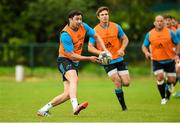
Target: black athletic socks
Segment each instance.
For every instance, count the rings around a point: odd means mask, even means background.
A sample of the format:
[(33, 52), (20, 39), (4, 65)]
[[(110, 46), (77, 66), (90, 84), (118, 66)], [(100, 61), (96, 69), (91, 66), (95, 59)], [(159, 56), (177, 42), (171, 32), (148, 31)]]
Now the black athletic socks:
[(124, 100), (124, 94), (122, 88), (117, 88), (116, 90), (115, 88), (115, 93), (121, 106), (123, 111), (126, 111), (127, 109), (127, 107)]
[(167, 97), (165, 98), (170, 99), (171, 92), (170, 91), (171, 87), (171, 83), (167, 81), (166, 96)]
[(166, 84), (164, 83), (161, 85), (157, 85), (159, 91), (162, 99), (165, 98), (165, 92)]

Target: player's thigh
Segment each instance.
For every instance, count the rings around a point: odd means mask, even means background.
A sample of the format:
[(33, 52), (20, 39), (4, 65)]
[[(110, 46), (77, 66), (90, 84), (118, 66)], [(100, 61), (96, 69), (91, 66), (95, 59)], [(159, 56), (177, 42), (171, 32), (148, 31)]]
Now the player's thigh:
[(174, 76), (167, 76), (167, 78), (169, 82), (174, 82), (172, 83), (176, 82), (176, 77)]
[(164, 80), (165, 77), (164, 72), (163, 70), (159, 70), (157, 71), (159, 72), (155, 71), (157, 73), (154, 73), (156, 78), (156, 80), (160, 81)]
[(176, 74), (175, 61), (173, 61), (164, 65), (165, 73), (166, 71), (167, 77), (169, 82), (175, 82), (176, 80)]
[(118, 70), (118, 73), (120, 77), (123, 84), (124, 85), (128, 86), (129, 84), (130, 78), (128, 68), (125, 62), (123, 61), (122, 61), (118, 63), (117, 62), (116, 66)]
[(176, 72), (177, 76), (180, 76), (180, 66), (177, 66), (176, 64)]
[(77, 71), (73, 69), (69, 70), (64, 74), (66, 75), (64, 75), (69, 82), (73, 82), (71, 81), (76, 82), (78, 81), (78, 78)]
[(177, 62), (175, 66), (176, 70), (176, 76), (180, 76), (180, 62), (179, 62), (178, 63)]
[(119, 75), (118, 76), (118, 72), (117, 72), (113, 74), (110, 76), (109, 76), (111, 80), (115, 83), (117, 83), (121, 82), (121, 79)]
[(120, 75), (122, 82), (124, 86), (129, 86), (130, 78), (129, 74), (122, 74), (124, 75)]
[(158, 62), (157, 61), (153, 61), (153, 71), (156, 78), (156, 80), (161, 81), (164, 79), (164, 69), (162, 65)]
[(118, 72), (117, 69), (114, 64), (109, 64), (111, 65), (105, 65), (104, 68), (109, 77), (112, 81), (116, 87), (120, 87), (121, 85), (121, 79), (119, 75), (118, 76)]
[(116, 64), (108, 64), (110, 65), (105, 65), (104, 68), (110, 79), (114, 82), (120, 82), (121, 81), (119, 75), (118, 76), (118, 71), (115, 65)]
[(58, 60), (57, 64), (58, 62), (58, 68), (60, 72), (63, 76), (63, 81), (70, 81), (68, 82), (73, 81), (77, 81), (78, 77), (77, 72), (77, 67), (75, 66), (74, 65), (72, 61), (70, 59), (62, 57), (59, 57)]

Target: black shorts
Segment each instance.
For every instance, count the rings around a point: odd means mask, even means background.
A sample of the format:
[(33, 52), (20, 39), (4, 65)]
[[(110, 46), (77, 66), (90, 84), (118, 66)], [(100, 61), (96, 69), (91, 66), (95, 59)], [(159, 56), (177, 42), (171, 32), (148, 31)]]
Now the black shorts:
[(104, 68), (106, 72), (110, 77), (111, 75), (111, 73), (110, 72), (114, 70), (114, 72), (125, 71), (125, 75), (126, 73), (130, 74), (128, 72), (128, 68), (124, 61), (120, 61), (122, 62), (113, 63), (115, 64), (104, 65)]
[(176, 73), (175, 66), (175, 61), (174, 61), (167, 63), (163, 63), (165, 64), (160, 63), (157, 61), (153, 60), (153, 70), (154, 72), (158, 70), (162, 70), (168, 73)]
[(77, 69), (77, 65), (76, 67), (72, 60), (69, 59), (64, 57), (58, 57), (57, 60), (58, 69), (62, 75), (63, 79), (63, 81), (66, 81), (67, 80), (64, 75), (65, 75), (66, 72), (70, 70), (76, 70), (77, 74), (78, 73)]

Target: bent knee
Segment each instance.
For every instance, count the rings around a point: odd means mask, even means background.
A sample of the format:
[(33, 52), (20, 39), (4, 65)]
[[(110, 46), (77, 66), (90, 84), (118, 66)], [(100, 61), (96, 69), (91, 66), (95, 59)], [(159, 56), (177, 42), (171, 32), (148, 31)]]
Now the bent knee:
[(69, 90), (67, 89), (65, 90), (64, 90), (63, 94), (66, 99), (70, 99)]
[(128, 77), (125, 78), (124, 77), (122, 81), (123, 85), (124, 86), (128, 87), (130, 84), (130, 78)]
[(124, 81), (123, 86), (127, 86), (126, 87), (130, 86), (129, 80), (128, 82), (125, 82)]
[(114, 84), (116, 88), (120, 88), (122, 86), (120, 82), (114, 82)]
[(164, 81), (164, 78), (157, 78), (157, 81)]
[(69, 93), (64, 93), (65, 100), (66, 99), (70, 99), (70, 97)]
[(164, 80), (164, 74), (158, 74), (157, 76), (156, 74), (156, 78), (159, 82), (160, 81)]

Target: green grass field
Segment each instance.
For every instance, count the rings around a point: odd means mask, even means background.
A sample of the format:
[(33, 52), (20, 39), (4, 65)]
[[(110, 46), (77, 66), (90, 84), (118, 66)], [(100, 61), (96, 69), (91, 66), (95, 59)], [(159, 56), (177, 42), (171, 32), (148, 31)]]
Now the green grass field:
[[(15, 82), (13, 77), (9, 78), (5, 77), (0, 77), (0, 111), (1, 109), (0, 117), (0, 121), (13, 122), (73, 122), (127, 122), (131, 121), (140, 122), (140, 121), (145, 122), (161, 122), (180, 121), (180, 98), (171, 97), (171, 99), (167, 105), (160, 105), (160, 96), (157, 90), (155, 82), (152, 76), (147, 76), (142, 77), (138, 76), (133, 76), (131, 79), (131, 83), (130, 87), (124, 89), (126, 102), (128, 107), (128, 112), (122, 112), (114, 93), (114, 87), (111, 81), (107, 77), (103, 75), (99, 76), (89, 75), (85, 75), (80, 73), (78, 91), (78, 102), (86, 101), (90, 102), (88, 108), (84, 110), (77, 116), (72, 116), (72, 107), (70, 101), (65, 102), (65, 103), (54, 108), (50, 110), (52, 114), (51, 117), (40, 117), (36, 116), (37, 110), (45, 104), (51, 99), (63, 91), (63, 84), (60, 76), (26, 78), (24, 82), (19, 83)], [(178, 84), (176, 89), (180, 89)]]

